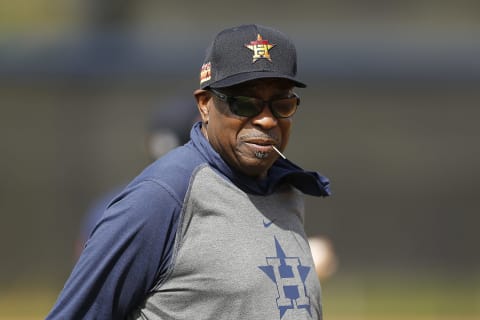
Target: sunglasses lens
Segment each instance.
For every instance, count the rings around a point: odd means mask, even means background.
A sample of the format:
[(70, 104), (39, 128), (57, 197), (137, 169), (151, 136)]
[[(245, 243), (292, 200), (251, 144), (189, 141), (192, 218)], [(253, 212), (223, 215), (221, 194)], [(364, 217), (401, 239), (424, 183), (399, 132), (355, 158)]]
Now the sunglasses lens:
[[(227, 102), (230, 108), (231, 112), (239, 116), (246, 117), (254, 117), (261, 113), (265, 105), (265, 102), (259, 99), (253, 97), (239, 96), (229, 97)], [(287, 98), (274, 100), (270, 101), (271, 110), (274, 116), (278, 118), (287, 118), (292, 116), (296, 111), (298, 105), (300, 101), (297, 95)]]
[(260, 114), (263, 108), (263, 104), (260, 100), (250, 97), (237, 96), (234, 101), (231, 102), (230, 105), (232, 112), (237, 115), (247, 117), (252, 117)]
[(271, 108), (276, 117), (281, 118), (286, 118), (292, 116), (295, 112), (297, 108), (297, 103), (298, 101), (296, 97), (291, 97), (293, 98), (289, 98), (272, 101)]

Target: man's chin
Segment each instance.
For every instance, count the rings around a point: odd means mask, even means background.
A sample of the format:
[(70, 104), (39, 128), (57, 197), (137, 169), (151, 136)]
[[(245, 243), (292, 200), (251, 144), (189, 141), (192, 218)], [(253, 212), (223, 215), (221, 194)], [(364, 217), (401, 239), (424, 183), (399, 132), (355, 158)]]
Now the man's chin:
[(273, 164), (271, 160), (266, 158), (262, 159), (260, 159), (256, 157), (249, 158), (248, 161), (245, 161), (240, 164), (240, 171), (246, 175), (256, 178), (265, 178), (269, 169)]

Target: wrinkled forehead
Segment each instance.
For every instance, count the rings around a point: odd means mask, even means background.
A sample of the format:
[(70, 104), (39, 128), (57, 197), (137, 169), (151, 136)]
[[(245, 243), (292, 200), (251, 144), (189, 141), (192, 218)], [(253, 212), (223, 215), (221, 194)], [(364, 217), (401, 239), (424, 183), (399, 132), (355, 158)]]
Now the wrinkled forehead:
[(223, 92), (229, 95), (233, 95), (254, 96), (259, 94), (263, 92), (271, 92), (272, 95), (278, 95), (290, 92), (294, 87), (294, 83), (288, 79), (276, 78), (263, 78), (261, 79), (257, 79), (241, 83), (240, 84), (222, 89), (222, 93)]

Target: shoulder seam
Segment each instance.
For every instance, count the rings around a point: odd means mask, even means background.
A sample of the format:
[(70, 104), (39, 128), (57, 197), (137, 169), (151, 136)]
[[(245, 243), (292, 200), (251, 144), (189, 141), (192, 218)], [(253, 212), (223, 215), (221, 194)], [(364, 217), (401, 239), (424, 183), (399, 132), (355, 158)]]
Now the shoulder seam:
[(173, 272), (177, 257), (178, 252), (180, 249), (182, 243), (183, 237), (182, 233), (183, 229), (182, 228), (185, 215), (186, 206), (186, 202), (188, 201), (191, 191), (192, 183), (195, 177), (199, 171), (206, 167), (209, 167), (209, 164), (204, 163), (197, 166), (193, 171), (189, 180), (187, 192), (186, 192), (181, 208), (180, 214), (178, 218), (177, 228), (175, 238), (173, 253), (169, 264), (168, 269), (163, 278), (159, 279), (156, 284), (152, 287), (152, 291), (158, 290), (169, 278)]
[(157, 185), (163, 189), (176, 201), (179, 206), (182, 206), (182, 202), (171, 188), (166, 184), (155, 180), (150, 178), (147, 178), (142, 181), (143, 182), (151, 182)]

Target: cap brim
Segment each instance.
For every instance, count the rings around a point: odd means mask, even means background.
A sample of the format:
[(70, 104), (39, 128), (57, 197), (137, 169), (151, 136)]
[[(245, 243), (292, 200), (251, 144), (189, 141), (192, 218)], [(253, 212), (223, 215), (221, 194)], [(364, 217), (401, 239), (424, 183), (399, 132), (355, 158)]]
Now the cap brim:
[(242, 83), (248, 81), (257, 79), (270, 78), (278, 78), (291, 80), (296, 87), (305, 88), (307, 85), (299, 81), (292, 77), (274, 72), (257, 71), (259, 72), (252, 72), (237, 74), (210, 84), (202, 88), (203, 89), (207, 87), (215, 88), (219, 88), (228, 87)]

